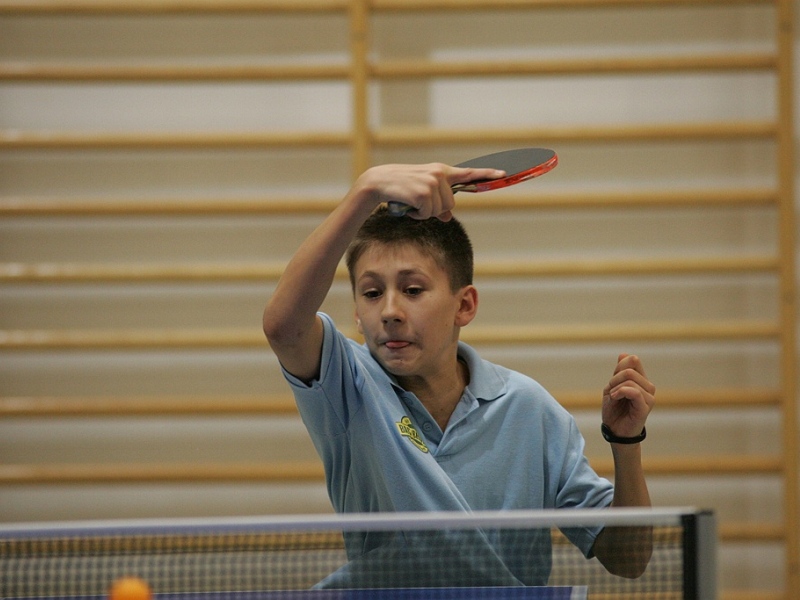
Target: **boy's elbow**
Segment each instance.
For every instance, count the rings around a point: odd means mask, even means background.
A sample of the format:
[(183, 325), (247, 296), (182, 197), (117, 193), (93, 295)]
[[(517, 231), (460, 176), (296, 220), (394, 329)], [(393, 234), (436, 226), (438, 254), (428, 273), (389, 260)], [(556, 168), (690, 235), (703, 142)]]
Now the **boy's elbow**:
[(309, 383), (319, 377), (323, 334), (321, 321), (315, 328), (314, 321), (309, 325), (298, 323), (298, 319), (276, 319), (266, 311), (262, 320), (263, 330), (271, 350), (277, 357), (282, 367), (290, 374), (304, 382)]
[(265, 319), (262, 324), (264, 334), (269, 344), (273, 349), (288, 344), (288, 340), (292, 339), (287, 327), (267, 319)]
[(262, 329), (268, 341), (274, 333), (274, 324), (268, 311), (268, 309), (265, 309), (262, 318)]
[(629, 579), (638, 579), (644, 574), (650, 561), (650, 557), (636, 556), (628, 559), (615, 562), (611, 564), (604, 564), (604, 566), (609, 573), (618, 577)]
[(285, 321), (277, 318), (271, 310), (267, 307), (264, 312), (262, 318), (262, 328), (265, 335), (270, 344), (278, 344), (288, 336), (287, 329)]
[(629, 579), (637, 579), (644, 574), (651, 560), (653, 551), (653, 527), (611, 527), (603, 530), (596, 541), (594, 549), (598, 559), (608, 572), (616, 576)]
[(269, 310), (269, 305), (265, 310), (262, 319), (262, 329), (272, 349), (281, 348), (292, 348), (308, 344), (309, 336), (313, 333), (315, 316), (309, 321), (296, 315), (290, 317), (282, 315), (278, 312)]

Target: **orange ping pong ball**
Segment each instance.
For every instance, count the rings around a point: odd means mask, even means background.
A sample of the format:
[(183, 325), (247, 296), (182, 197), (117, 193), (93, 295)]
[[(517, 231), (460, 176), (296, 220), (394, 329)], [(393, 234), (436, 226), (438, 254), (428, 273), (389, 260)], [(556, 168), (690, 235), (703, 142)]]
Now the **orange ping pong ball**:
[(110, 589), (108, 599), (111, 600), (152, 600), (152, 592), (148, 584), (142, 579), (135, 577), (125, 577), (119, 579), (114, 582)]

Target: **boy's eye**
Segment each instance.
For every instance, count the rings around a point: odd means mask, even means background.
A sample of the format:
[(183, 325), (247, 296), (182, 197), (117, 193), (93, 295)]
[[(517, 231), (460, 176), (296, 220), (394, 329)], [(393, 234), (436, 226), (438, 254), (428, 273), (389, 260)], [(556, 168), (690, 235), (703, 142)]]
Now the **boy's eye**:
[(376, 290), (367, 290), (362, 293), (365, 298), (372, 299), (376, 298), (380, 296), (380, 291)]
[(410, 287), (406, 289), (406, 294), (414, 296), (417, 295), (421, 294), (423, 292), (423, 288), (419, 287)]

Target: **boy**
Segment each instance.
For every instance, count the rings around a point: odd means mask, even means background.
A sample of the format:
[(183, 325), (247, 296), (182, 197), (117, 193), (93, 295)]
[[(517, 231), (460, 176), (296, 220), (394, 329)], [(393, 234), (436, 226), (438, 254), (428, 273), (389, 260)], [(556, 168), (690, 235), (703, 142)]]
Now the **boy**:
[[(641, 464), (640, 445), (655, 390), (636, 356), (622, 355), (603, 393), (602, 422), (614, 456), (615, 486), (595, 475), (583, 455), (584, 442), (571, 416), (532, 379), (482, 360), (472, 348), (459, 341), (459, 331), (477, 315), (478, 293), (472, 282), (472, 250), (468, 237), (450, 211), (456, 206), (450, 185), (502, 176), (502, 171), (433, 165), (387, 165), (371, 168), (361, 175), (340, 204), (304, 242), (292, 258), (264, 312), (263, 328), (295, 395), (302, 417), (325, 466), (329, 494), (336, 512), (457, 511), (623, 506), (651, 506)], [(428, 554), (418, 552), (421, 545), (443, 549), (454, 540), (413, 540), (364, 535), (345, 539), (351, 564), (322, 585), (333, 587), (384, 587), (408, 584), (411, 573), (415, 585), (453, 585), (439, 572), (424, 569)], [(510, 552), (502, 534), (475, 534), (483, 546), (475, 557), (460, 557), (476, 574), (468, 583), (479, 585), (545, 585), (549, 571), (549, 536), (538, 532), (526, 541), (541, 561)], [(636, 560), (624, 559), (614, 550), (624, 532), (608, 527), (604, 530), (572, 529), (564, 533), (588, 556), (594, 555), (613, 573), (637, 577), (648, 563), (648, 548)], [(319, 309), (331, 286), (338, 263), (345, 253), (354, 295), (356, 324), (366, 343), (362, 346), (345, 338)], [(389, 560), (405, 565), (403, 578), (376, 579), (366, 575), (366, 562)], [(396, 218), (377, 208), (388, 201), (412, 206), (409, 216)]]

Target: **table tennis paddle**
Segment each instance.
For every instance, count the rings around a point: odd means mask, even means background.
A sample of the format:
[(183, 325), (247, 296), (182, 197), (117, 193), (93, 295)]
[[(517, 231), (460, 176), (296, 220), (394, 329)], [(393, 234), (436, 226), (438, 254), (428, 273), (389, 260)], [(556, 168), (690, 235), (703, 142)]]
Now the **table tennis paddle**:
[[(558, 164), (558, 157), (553, 150), (542, 148), (523, 148), (499, 152), (475, 158), (456, 165), (456, 167), (471, 168), (491, 168), (505, 171), (506, 175), (496, 179), (488, 179), (456, 184), (450, 187), (454, 194), (461, 191), (474, 193), (489, 191), (514, 185), (549, 172)], [(414, 209), (408, 205), (397, 202), (388, 202), (388, 212), (394, 216), (401, 216)]]

